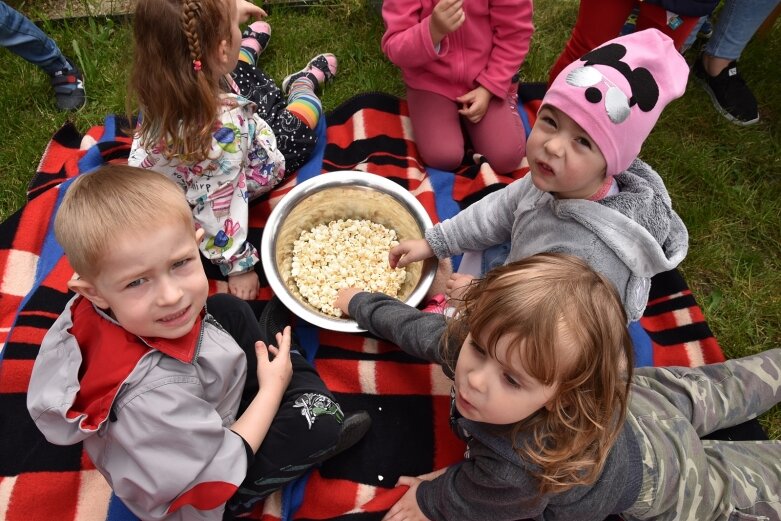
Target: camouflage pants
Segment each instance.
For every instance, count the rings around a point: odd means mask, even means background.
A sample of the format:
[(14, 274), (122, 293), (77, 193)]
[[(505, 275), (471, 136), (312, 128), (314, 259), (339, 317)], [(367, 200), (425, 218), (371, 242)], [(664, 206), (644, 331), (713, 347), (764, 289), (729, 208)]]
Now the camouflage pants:
[(739, 424), (755, 417), (781, 401), (781, 349), (774, 349), (760, 354), (696, 368), (681, 368), (644, 367), (637, 370), (633, 383), (628, 419), (638, 437), (643, 459), (643, 480), (638, 500), (622, 517), (626, 519), (690, 520), (781, 520), (781, 441), (731, 441), (701, 440), (700, 437), (717, 430)]

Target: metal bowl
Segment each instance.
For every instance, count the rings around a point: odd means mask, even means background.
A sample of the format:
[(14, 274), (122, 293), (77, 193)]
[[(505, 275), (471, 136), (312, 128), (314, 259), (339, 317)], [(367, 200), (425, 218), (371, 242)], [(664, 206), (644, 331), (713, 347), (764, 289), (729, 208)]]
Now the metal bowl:
[[(422, 238), (425, 230), (433, 225), (424, 207), (411, 193), (394, 182), (377, 175), (360, 171), (337, 171), (316, 176), (296, 186), (277, 203), (267, 221), (261, 241), (261, 261), (267, 279), (273, 291), (288, 308), (300, 318), (316, 326), (334, 331), (351, 332), (364, 332), (353, 319), (329, 316), (311, 305), (301, 296), (290, 273), (293, 244), (303, 231), (336, 219), (368, 219), (395, 230), (399, 240)], [(412, 306), (419, 304), (431, 286), (436, 272), (436, 259), (429, 259), (424, 262), (417, 262), (407, 266), (407, 275), (399, 293), (399, 298)]]

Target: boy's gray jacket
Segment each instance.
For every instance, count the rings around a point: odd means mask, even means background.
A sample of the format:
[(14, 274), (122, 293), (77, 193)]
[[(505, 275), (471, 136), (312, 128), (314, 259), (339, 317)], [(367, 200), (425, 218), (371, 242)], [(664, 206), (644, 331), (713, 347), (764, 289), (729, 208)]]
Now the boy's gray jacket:
[(246, 475), (249, 457), (243, 439), (228, 428), (234, 422), (246, 375), (246, 360), (244, 354), (229, 334), (208, 314), (202, 317), (190, 335), (178, 340), (144, 340), (125, 331), (112, 319), (81, 297), (75, 297), (45, 336), (33, 368), (27, 396), (27, 407), (36, 425), (52, 444), (67, 445), (82, 442), (90, 458), (117, 495), (133, 513), (144, 520), (221, 520), (225, 502), (237, 489)]
[(530, 174), (483, 198), (451, 218), (426, 231), (425, 236), (437, 257), (444, 258), (470, 250), (480, 250), (510, 241), (511, 247), (507, 262), (519, 260), (540, 252), (568, 253), (580, 258), (612, 281), (619, 293), (630, 321), (639, 320), (648, 301), (651, 276), (675, 268), (684, 259), (688, 248), (688, 235), (685, 225), (672, 208), (670, 199), (661, 177), (648, 165), (637, 158), (627, 170), (615, 177), (621, 192), (597, 202), (581, 199), (556, 199), (552, 194), (538, 190), (532, 182)]
[[(459, 417), (456, 422), (460, 436), (468, 435), (468, 452), (464, 460), (448, 467), (445, 473), (430, 481), (423, 481), (417, 489), (416, 498), (424, 516), (434, 521), (488, 520), (493, 521), (515, 521), (521, 519), (557, 521), (600, 521), (609, 515), (625, 511), (635, 502), (643, 481), (643, 466), (637, 436), (627, 421), (609, 453), (600, 476), (593, 485), (576, 486), (560, 494), (541, 495), (538, 491), (539, 483), (533, 474), (535, 468), (514, 451), (507, 432), (500, 432), (496, 426), (475, 422)], [(440, 351), (440, 343), (446, 324), (444, 315), (422, 312), (386, 295), (378, 293), (359, 293), (351, 299), (348, 312), (361, 327), (382, 338), (389, 340), (411, 355), (440, 364), (451, 379), (453, 374), (444, 363)], [(529, 436), (521, 433), (514, 443), (523, 447)]]

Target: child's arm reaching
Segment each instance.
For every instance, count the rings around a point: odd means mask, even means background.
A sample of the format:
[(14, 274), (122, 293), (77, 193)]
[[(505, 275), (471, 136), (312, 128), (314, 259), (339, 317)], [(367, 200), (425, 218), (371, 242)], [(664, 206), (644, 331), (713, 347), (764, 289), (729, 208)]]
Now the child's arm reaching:
[[(290, 358), (290, 351), (291, 329), (288, 325), (282, 333), (276, 333), (276, 339), (279, 347), (267, 346), (261, 341), (256, 342), (255, 346), (257, 357), (257, 375), (260, 387), (257, 394), (239, 419), (230, 428), (242, 437), (252, 449), (253, 453), (257, 452), (277, 412), (284, 393), (292, 377), (292, 364)], [(268, 355), (274, 355), (273, 359)]]
[(266, 12), (261, 8), (253, 3), (249, 2), (246, 0), (239, 0), (238, 6), (239, 22), (243, 24), (252, 19), (258, 21), (268, 16)]
[(384, 294), (364, 292), (356, 288), (345, 288), (339, 290), (335, 304), (342, 311), (355, 319), (359, 325), (372, 333), (397, 345), (410, 355), (442, 364), (442, 359), (439, 348), (439, 342), (446, 325), (444, 316), (440, 314), (425, 313), (394, 298)]
[(411, 263), (429, 258), (434, 256), (434, 252), (425, 239), (415, 239), (411, 240), (404, 240), (390, 250), (389, 255), (389, 263), (391, 268), (404, 267)]

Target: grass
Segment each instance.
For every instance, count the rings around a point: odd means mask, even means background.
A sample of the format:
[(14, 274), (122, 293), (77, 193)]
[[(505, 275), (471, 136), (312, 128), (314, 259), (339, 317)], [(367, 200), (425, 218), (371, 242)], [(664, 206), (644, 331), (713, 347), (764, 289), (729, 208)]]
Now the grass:
[[(766, 39), (751, 42), (740, 59), (740, 70), (761, 103), (761, 122), (751, 127), (736, 127), (717, 114), (705, 92), (691, 81), (685, 95), (668, 107), (640, 154), (664, 177), (676, 208), (690, 231), (690, 251), (681, 268), (727, 357), (737, 357), (781, 346), (781, 118), (781, 92), (776, 61), (781, 52), (781, 31), (777, 25)], [(131, 21), (127, 18), (93, 18), (41, 23), (44, 29), (55, 38), (65, 53), (77, 60), (85, 73), (89, 103), (75, 116), (57, 112), (46, 76), (33, 66), (0, 49), (0, 195), (0, 219), (4, 219), (24, 204), (26, 187), (52, 134), (70, 117), (80, 131), (101, 123), (105, 114), (125, 112), (125, 85), (131, 45)], [(324, 107), (330, 110), (356, 93), (379, 90), (402, 96), (404, 91), (399, 72), (383, 57), (379, 44), (383, 28), (375, 7), (358, 0), (345, 0), (295, 9), (272, 4), (269, 20), (274, 29), (271, 46), (262, 57), (263, 66), (278, 80), (299, 68), (320, 51), (334, 52), (340, 59), (339, 77), (324, 93)], [(569, 35), (577, 10), (577, 0), (537, 0), (535, 18), (536, 33), (522, 72), (524, 81), (543, 81)], [(781, 439), (781, 407), (777, 407), (760, 419), (772, 439)]]

